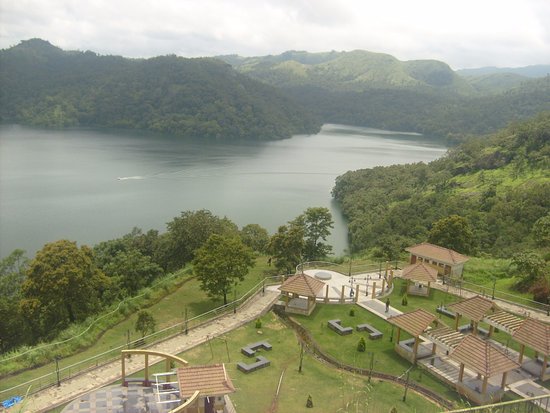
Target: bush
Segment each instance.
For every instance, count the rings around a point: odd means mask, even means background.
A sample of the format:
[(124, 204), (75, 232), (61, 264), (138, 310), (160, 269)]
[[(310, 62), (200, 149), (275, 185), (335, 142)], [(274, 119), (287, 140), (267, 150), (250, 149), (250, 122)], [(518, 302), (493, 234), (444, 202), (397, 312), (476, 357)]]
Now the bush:
[(402, 299), (402, 303), (401, 301), (402, 306), (407, 306), (408, 304), (408, 300), (407, 295), (404, 295)]
[(255, 328), (258, 329), (262, 328), (262, 323), (261, 319), (257, 319), (255, 323)]
[(358, 343), (357, 347), (357, 351), (360, 352), (365, 352), (366, 350), (366, 342), (364, 338), (365, 337), (361, 337)]
[(355, 312), (354, 309), (350, 309), (349, 312), (349, 316), (353, 317), (355, 316)]

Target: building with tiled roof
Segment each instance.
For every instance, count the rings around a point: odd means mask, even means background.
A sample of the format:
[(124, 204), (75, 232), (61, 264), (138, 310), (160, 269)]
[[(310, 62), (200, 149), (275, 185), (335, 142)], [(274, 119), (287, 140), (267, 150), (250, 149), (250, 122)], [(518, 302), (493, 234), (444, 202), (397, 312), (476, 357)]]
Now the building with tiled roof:
[[(523, 363), (522, 367), (526, 369), (531, 373), (540, 377), (543, 381), (550, 378), (550, 372), (548, 367), (548, 363), (550, 355), (550, 325), (533, 318), (526, 318), (513, 334), (512, 338), (520, 344), (520, 348), (519, 363)], [(525, 347), (529, 347), (535, 351), (535, 355), (534, 360), (523, 362)], [(538, 359), (540, 355), (541, 360)]]
[(290, 277), (286, 280), (283, 283), (279, 288), (282, 292), (285, 305), (285, 311), (295, 313), (309, 315), (315, 307), (317, 297), (321, 292), (326, 283), (302, 273)]
[[(450, 354), (451, 359), (459, 363), (460, 367), (458, 381), (456, 384), (457, 390), (476, 403), (481, 404), (493, 403), (501, 399), (504, 393), (504, 389), (506, 385), (506, 378), (508, 372), (519, 367), (518, 363), (511, 359), (488, 341), (473, 335), (467, 335), (456, 347)], [(501, 386), (499, 387), (488, 384), (488, 379), (497, 375), (502, 375)], [(468, 368), (479, 376), (467, 379), (464, 378), (464, 368)]]
[(189, 407), (189, 412), (193, 411), (199, 413), (215, 411), (225, 411), (225, 395), (235, 392), (233, 384), (227, 372), (224, 364), (212, 364), (214, 365), (196, 366), (188, 366), (180, 368), (177, 371), (180, 397), (183, 403), (188, 398), (192, 397), (195, 392), (199, 390), (199, 396), (196, 403), (192, 403), (195, 406)]
[(417, 262), (417, 263), (409, 265), (403, 268), (401, 277), (407, 280), (407, 293), (412, 295), (429, 296), (430, 288), (430, 284), (437, 281), (438, 270), (423, 262)]
[(441, 276), (462, 276), (464, 264), (470, 258), (451, 249), (428, 243), (421, 243), (404, 249), (410, 253), (410, 264), (414, 264), (418, 262), (424, 262), (436, 269)]

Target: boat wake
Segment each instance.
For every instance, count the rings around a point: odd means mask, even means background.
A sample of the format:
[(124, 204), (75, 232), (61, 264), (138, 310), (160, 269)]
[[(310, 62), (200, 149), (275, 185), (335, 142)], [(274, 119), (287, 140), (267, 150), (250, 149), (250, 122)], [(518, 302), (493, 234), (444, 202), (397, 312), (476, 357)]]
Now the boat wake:
[(146, 178), (142, 176), (129, 176), (127, 177), (119, 177), (116, 179), (121, 180), (141, 180)]

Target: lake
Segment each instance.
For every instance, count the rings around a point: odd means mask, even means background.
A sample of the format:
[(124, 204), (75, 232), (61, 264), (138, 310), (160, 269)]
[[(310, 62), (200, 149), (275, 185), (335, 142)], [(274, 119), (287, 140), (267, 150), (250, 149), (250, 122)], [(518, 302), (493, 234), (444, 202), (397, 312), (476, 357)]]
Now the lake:
[(166, 223), (185, 210), (207, 209), (220, 216), (226, 216), (241, 227), (250, 223), (258, 223), (273, 233), (280, 226), (293, 219), (309, 207), (322, 206), (331, 209), (335, 225), (330, 241), (336, 253), (341, 254), (347, 246), (346, 223), (330, 195), (335, 178), (349, 170), (385, 165), (433, 160), (443, 155), (447, 149), (418, 135), (340, 125), (326, 124), (317, 135), (298, 135), (286, 140), (259, 143), (211, 144), (146, 133), (90, 130), (43, 130), (10, 125), (0, 127), (0, 257), (4, 257), (17, 248), (25, 249), (30, 257), (46, 243), (60, 239), (68, 239), (90, 245), (127, 234), (134, 227), (164, 231)]

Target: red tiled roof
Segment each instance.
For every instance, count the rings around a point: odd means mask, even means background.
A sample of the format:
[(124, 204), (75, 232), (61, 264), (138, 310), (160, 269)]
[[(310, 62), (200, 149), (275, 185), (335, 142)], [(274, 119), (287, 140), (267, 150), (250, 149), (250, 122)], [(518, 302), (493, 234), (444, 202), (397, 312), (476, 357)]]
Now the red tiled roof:
[(182, 398), (187, 398), (192, 396), (195, 391), (200, 391), (200, 396), (219, 396), (235, 392), (235, 389), (230, 378), (227, 374), (224, 364), (215, 364), (204, 366), (190, 366), (179, 368), (177, 373), (180, 390), (180, 394)]
[(436, 316), (422, 309), (418, 309), (411, 312), (389, 317), (386, 321), (401, 328), (416, 338), (423, 333), (437, 318)]
[(464, 338), (450, 354), (450, 358), (458, 362), (463, 364), (475, 372), (487, 377), (491, 377), (518, 368), (519, 364), (509, 358), (502, 352), (487, 341), (470, 334)]
[(446, 248), (432, 244), (428, 243), (422, 243), (404, 249), (415, 255), (431, 259), (436, 261), (447, 264), (452, 265), (463, 263), (469, 260), (469, 257), (461, 254), (451, 249)]
[(309, 276), (305, 274), (298, 274), (288, 278), (279, 288), (282, 292), (297, 294), (301, 296), (312, 297), (316, 297), (319, 292), (325, 285), (325, 283), (321, 281)]
[(433, 266), (428, 265), (423, 262), (413, 264), (409, 265), (403, 268), (402, 273), (402, 278), (422, 282), (437, 282), (438, 270), (432, 267)]
[(482, 297), (478, 295), (446, 306), (451, 310), (457, 313), (465, 316), (471, 320), (479, 322), (488, 314), (490, 310), (498, 308), (494, 302), (489, 299)]
[(550, 325), (536, 319), (530, 318), (526, 318), (522, 323), (517, 330), (513, 333), (512, 338), (520, 343), (525, 345), (546, 356), (550, 355)]

